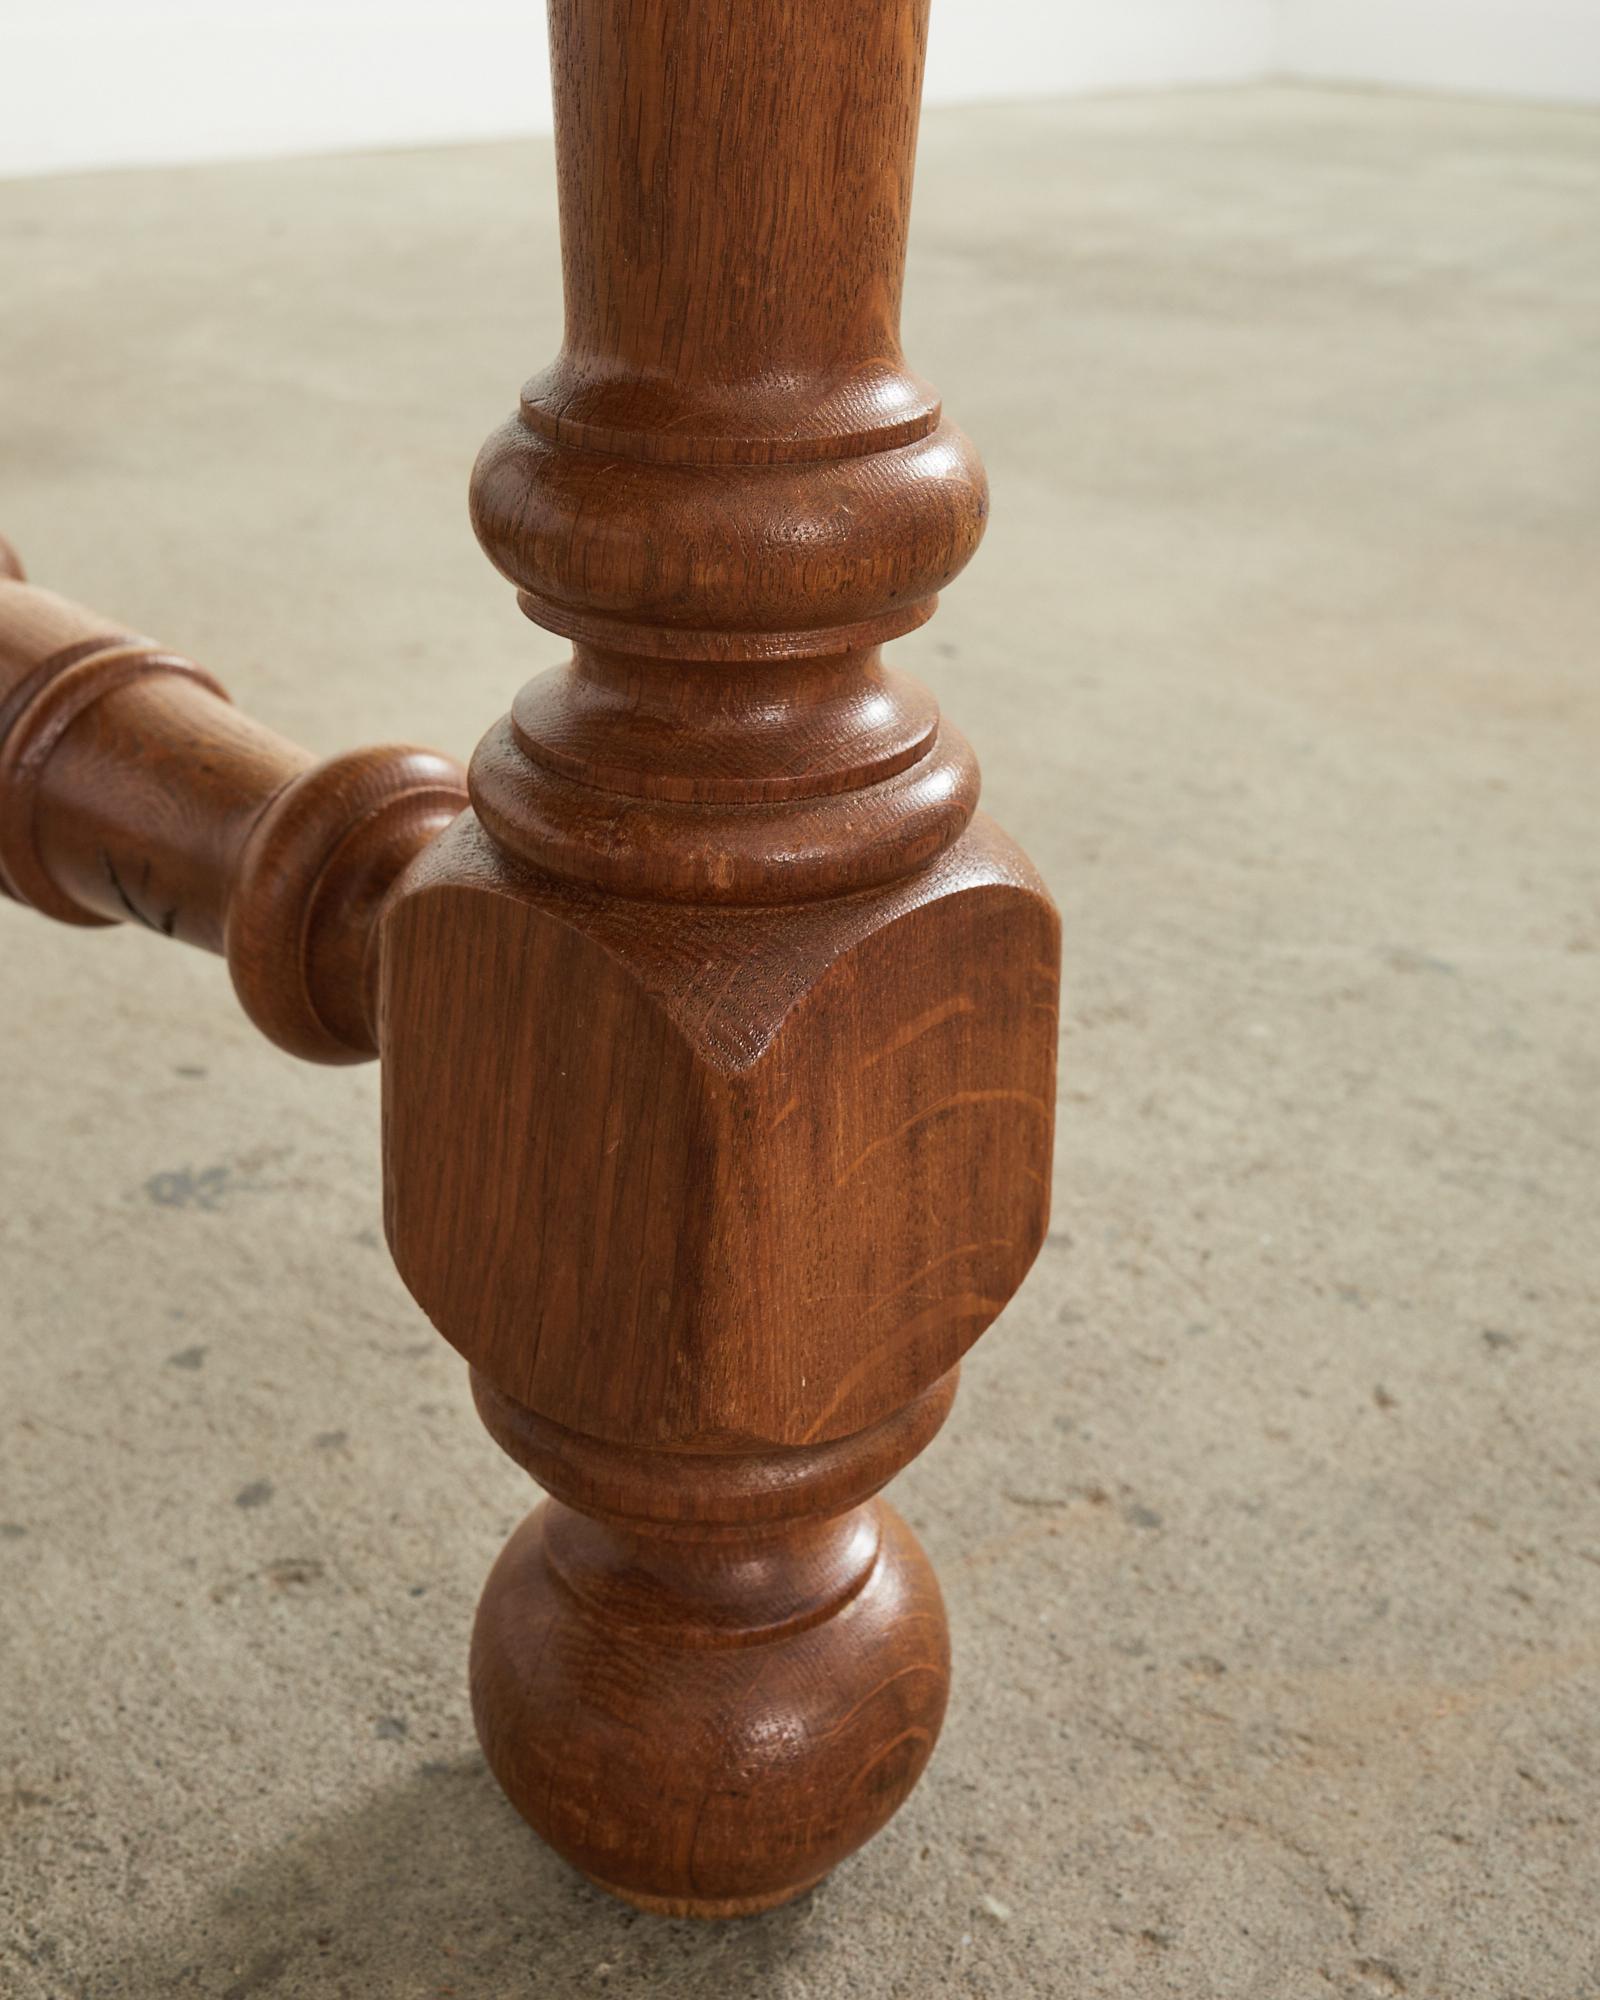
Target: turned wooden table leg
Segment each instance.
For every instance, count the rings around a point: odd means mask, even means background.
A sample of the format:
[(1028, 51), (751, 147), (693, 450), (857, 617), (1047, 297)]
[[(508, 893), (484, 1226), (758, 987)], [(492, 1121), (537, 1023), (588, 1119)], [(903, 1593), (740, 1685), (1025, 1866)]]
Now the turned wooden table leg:
[(474, 1641), (473, 1702), (487, 1758), (538, 1831), (595, 1880), (648, 1909), (723, 1916), (797, 1895), (885, 1821), (921, 1774), (945, 1708), (948, 1640), (936, 1581), (909, 1530), (871, 1494), (930, 1439), (953, 1394), (956, 1362), (1021, 1281), (1046, 1228), (1055, 1048), (1057, 920), (1027, 862), (979, 816), (974, 757), (925, 690), (882, 662), (881, 644), (921, 623), (978, 543), (987, 503), (979, 461), (900, 354), (898, 316), (926, 7), (914, 0), (551, 0), (567, 316), (566, 344), (481, 455), (472, 488), (477, 532), (530, 618), (574, 642), (570, 663), (530, 682), (476, 753), (467, 813), (407, 875), (385, 917), (383, 1014), (388, 1240), (410, 1289), (471, 1365), (493, 1434), (555, 1497), (514, 1536), (486, 1588)]
[(471, 491), (477, 533), (531, 619), (573, 642), (569, 663), (532, 679), (462, 773), (434, 753), (383, 748), (320, 762), (239, 715), (200, 668), (29, 584), (0, 544), (0, 890), (70, 923), (129, 921), (225, 953), (246, 1011), (286, 1049), (329, 1062), (382, 1053), (386, 1230), (406, 1285), (466, 1360), (489, 1431), (552, 1496), (510, 1540), (484, 1591), (472, 1649), (473, 1705), (487, 1758), (518, 1809), (576, 1867), (646, 1909), (715, 1916), (764, 1909), (800, 1893), (884, 1823), (920, 1776), (942, 1721), (949, 1673), (945, 1616), (929, 1561), (878, 1490), (932, 1439), (951, 1404), (959, 1360), (1021, 1283), (1046, 1230), (1054, 1102), (1058, 921), (1026, 858), (980, 813), (975, 758), (924, 687), (883, 662), (882, 645), (921, 624), (979, 543), (988, 500), (979, 460), (902, 357), (897, 327), (927, 0), (551, 0), (567, 318), (565, 346), (481, 453)]

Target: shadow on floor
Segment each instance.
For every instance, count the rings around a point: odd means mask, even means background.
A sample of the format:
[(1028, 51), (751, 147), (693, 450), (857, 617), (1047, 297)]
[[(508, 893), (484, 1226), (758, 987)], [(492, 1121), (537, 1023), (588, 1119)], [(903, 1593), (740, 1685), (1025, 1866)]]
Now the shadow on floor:
[(308, 1826), (303, 1836), (256, 1861), (115, 1967), (93, 1993), (136, 2000), (195, 1995), (210, 2000), (288, 2000), (290, 1996), (326, 1996), (332, 2000), (510, 2000), (524, 1993), (548, 2000), (600, 1992), (613, 1996), (650, 1992), (668, 1975), (675, 1995), (734, 1995), (768, 1990), (770, 1975), (808, 1955), (804, 1936), (828, 1887), (765, 1917), (715, 1925), (650, 1919), (590, 1887), (537, 1839), (508, 1806), (480, 1760), (431, 1765), (355, 1807)]

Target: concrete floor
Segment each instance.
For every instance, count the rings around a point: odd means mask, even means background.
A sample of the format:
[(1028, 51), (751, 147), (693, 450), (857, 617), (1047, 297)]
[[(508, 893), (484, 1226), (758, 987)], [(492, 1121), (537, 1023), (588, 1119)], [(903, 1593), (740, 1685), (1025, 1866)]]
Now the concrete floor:
[[(83, 934), (0, 910), (0, 1270), (4, 1270), (0, 1992), (12, 1996), (761, 1997), (1587, 2000), (1600, 1992), (1600, 1404), (1596, 1213), (1600, 1072), (1600, 117), (1373, 95), (1256, 90), (930, 115), (923, 145), (907, 344), (986, 451), (996, 495), (989, 545), (931, 626), (897, 648), (976, 738), (990, 806), (1040, 860), (1066, 914), (1069, 990), (1055, 1233), (1030, 1285), (973, 1358), (950, 1430), (896, 1489), (944, 1575), (959, 1684), (931, 1774), (888, 1833), (796, 1908), (722, 1929), (647, 1920), (590, 1891), (522, 1829), (478, 1763), (462, 1671), (474, 1593), (531, 1491), (470, 1414), (462, 1368), (401, 1292), (378, 1238), (375, 1072), (300, 1069), (243, 1025), (217, 963), (127, 932)], [(393, 736), (464, 750), (558, 643), (526, 626), (469, 539), (463, 489), (475, 448), (559, 331), (549, 151), (510, 146), (5, 185), (0, 514), (38, 576), (194, 653), (259, 716), (324, 751)]]

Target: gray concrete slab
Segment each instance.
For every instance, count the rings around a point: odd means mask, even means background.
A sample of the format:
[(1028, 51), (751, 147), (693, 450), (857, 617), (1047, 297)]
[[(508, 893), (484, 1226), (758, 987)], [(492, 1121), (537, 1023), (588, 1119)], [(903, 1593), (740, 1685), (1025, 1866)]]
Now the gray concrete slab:
[[(796, 1908), (722, 1929), (646, 1920), (593, 1893), (525, 1833), (477, 1762), (462, 1673), (474, 1593), (531, 1491), (471, 1416), (461, 1367), (404, 1296), (379, 1245), (375, 1073), (302, 1070), (237, 1018), (220, 965), (131, 933), (76, 933), (0, 908), (2, 1991), (18, 2000), (573, 1995), (1251, 2000), (1582, 2000), (1600, 1993), (1600, 1390), (1596, 1375), (1600, 784), (1600, 118), (1389, 96), (1262, 90), (931, 114), (923, 148), (907, 342), (987, 453), (996, 492), (990, 543), (932, 625), (897, 647), (977, 741), (991, 806), (1038, 858), (1066, 914), (1068, 993), (1056, 1228), (1033, 1281), (975, 1356), (950, 1430), (896, 1488), (942, 1571), (956, 1633), (958, 1690), (931, 1774), (887, 1834)], [(550, 156), (537, 144), (4, 185), (0, 516), (38, 576), (205, 660), (253, 713), (324, 751), (395, 736), (463, 751), (559, 644), (527, 627), (470, 540), (463, 491), (474, 450), (559, 329)]]

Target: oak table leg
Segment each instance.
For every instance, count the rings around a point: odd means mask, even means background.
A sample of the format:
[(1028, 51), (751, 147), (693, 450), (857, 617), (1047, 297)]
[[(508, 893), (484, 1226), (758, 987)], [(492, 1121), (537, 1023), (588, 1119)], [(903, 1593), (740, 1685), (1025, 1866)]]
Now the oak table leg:
[(882, 661), (882, 645), (920, 625), (978, 544), (988, 501), (978, 458), (900, 353), (898, 320), (927, 0), (550, 0), (566, 302), (566, 342), (480, 456), (471, 491), (477, 533), (529, 617), (572, 642), (569, 663), (529, 682), (460, 776), (430, 752), (370, 752), (322, 766), (229, 711), (209, 676), (18, 581), (0, 581), (0, 885), (71, 922), (129, 917), (226, 952), (247, 1008), (283, 1044), (327, 1061), (382, 1054), (386, 1233), (409, 1290), (465, 1359), (490, 1433), (551, 1495), (509, 1542), (484, 1592), (472, 1645), (473, 1704), (486, 1756), (515, 1805), (558, 1850), (601, 1885), (648, 1909), (718, 1917), (770, 1907), (800, 1893), (885, 1822), (920, 1776), (942, 1721), (949, 1673), (945, 1613), (926, 1555), (877, 1491), (933, 1438), (954, 1395), (959, 1359), (1021, 1283), (1047, 1225), (1059, 928), (1028, 861), (980, 812), (974, 756), (925, 689)]
[(490, 1429), (556, 1498), (517, 1533), (488, 1584), (474, 1642), (474, 1700), (485, 1751), (511, 1798), (553, 1844), (604, 1885), (649, 1907), (713, 1915), (768, 1906), (799, 1892), (888, 1818), (924, 1767), (945, 1706), (948, 1642), (936, 1584), (910, 1532), (869, 1495), (933, 1435), (960, 1355), (1011, 1295), (1044, 1234), (1052, 1114), (1057, 944), (1054, 914), (1025, 861), (975, 813), (977, 767), (926, 691), (881, 663), (880, 644), (922, 622), (978, 542), (987, 498), (977, 458), (900, 355), (898, 315), (926, 10), (919, 0), (551, 0), (567, 320), (566, 343), (480, 457), (471, 495), (478, 533), (530, 617), (574, 642), (571, 663), (530, 683), (472, 762), (473, 808), (408, 876), (385, 924), (384, 1020), (388, 1234), (408, 1286), (476, 1370)]

